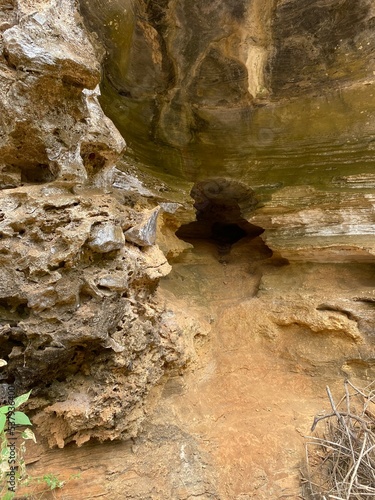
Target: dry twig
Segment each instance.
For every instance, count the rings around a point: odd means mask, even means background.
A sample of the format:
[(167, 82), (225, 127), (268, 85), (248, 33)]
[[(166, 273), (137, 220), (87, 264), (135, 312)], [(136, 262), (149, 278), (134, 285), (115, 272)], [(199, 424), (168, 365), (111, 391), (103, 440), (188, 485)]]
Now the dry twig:
[(337, 405), (334, 401), (330, 390), (327, 386), (327, 392), (332, 410), (330, 414), (315, 417), (311, 431), (314, 431), (319, 422), (325, 420), (325, 430), (320, 436), (307, 437), (306, 448), (306, 469), (302, 480), (306, 497), (312, 500), (351, 500), (375, 498), (375, 414), (370, 410), (375, 408), (375, 382), (363, 389), (359, 389), (349, 381), (345, 381), (345, 394)]

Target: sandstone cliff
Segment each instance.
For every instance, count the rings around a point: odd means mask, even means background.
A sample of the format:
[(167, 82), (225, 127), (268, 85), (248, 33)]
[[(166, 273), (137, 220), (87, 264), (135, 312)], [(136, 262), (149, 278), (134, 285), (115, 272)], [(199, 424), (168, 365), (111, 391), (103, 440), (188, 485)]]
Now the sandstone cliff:
[(259, 203), (258, 209), (244, 216), (266, 230), (264, 238), (269, 246), (289, 259), (317, 261), (373, 260), (375, 243), (372, 229), (374, 204), (374, 178), (372, 157), (374, 130), (372, 117), (375, 101), (374, 86), (374, 4), (369, 0), (352, 1), (211, 0), (201, 5), (190, 1), (136, 2), (116, 0), (106, 9), (101, 2), (81, 0), (82, 10), (90, 27), (97, 32), (108, 50), (104, 65), (102, 106), (128, 141), (129, 153), (159, 172), (167, 172), (194, 182), (217, 177), (232, 177), (254, 190)]
[(168, 0), (0, 0), (0, 357), (8, 362), (0, 369), (2, 398), (13, 383), (18, 393), (33, 389), (28, 411), (36, 428), (38, 444), (29, 448), (28, 461), (37, 475), (50, 470), (65, 477), (81, 469), (83, 479), (68, 485), (57, 495), (62, 498), (199, 499), (241, 500), (298, 497), (303, 441), (314, 415), (324, 409), (322, 395), (328, 383), (337, 391), (346, 376), (366, 385), (374, 379), (374, 261), (375, 257), (373, 141), (375, 10), (372, 0), (210, 0), (203, 2)]

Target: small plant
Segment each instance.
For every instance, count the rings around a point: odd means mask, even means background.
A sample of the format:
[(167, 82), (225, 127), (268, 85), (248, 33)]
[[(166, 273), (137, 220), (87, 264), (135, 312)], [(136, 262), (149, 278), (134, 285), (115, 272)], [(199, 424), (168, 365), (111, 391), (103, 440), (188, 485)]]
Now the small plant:
[[(22, 489), (22, 498), (29, 499), (37, 500), (41, 500), (50, 492), (54, 492), (54, 490), (60, 489), (64, 487), (67, 483), (75, 479), (79, 479), (81, 474), (73, 474), (66, 479), (67, 480), (62, 480), (57, 476), (51, 473), (49, 473), (42, 476), (33, 477), (35, 476), (26, 475), (28, 476), (20, 482), (20, 486)], [(1, 500), (7, 500), (8, 498), (1, 498)]]
[[(2, 487), (1, 491), (2, 495), (2, 500), (8, 500), (14, 497), (16, 488), (22, 477), (26, 475), (26, 470), (24, 457), (25, 451), (25, 440), (30, 439), (36, 441), (34, 433), (28, 428), (21, 432), (20, 436), (23, 440), (19, 445), (18, 438), (17, 426), (31, 426), (32, 424), (27, 415), (23, 412), (15, 410), (29, 399), (31, 391), (29, 392), (15, 398), (11, 396), (10, 404), (0, 407), (0, 476)], [(4, 495), (4, 489), (7, 490)]]
[(22, 404), (28, 400), (31, 393), (31, 390), (29, 392), (20, 396), (15, 398), (13, 405), (8, 405), (0, 407), (0, 434), (4, 431), (5, 426), (8, 420), (10, 425), (33, 425), (25, 413), (19, 411), (15, 411), (15, 409), (22, 405)]
[[(51, 473), (47, 473), (40, 477), (33, 477), (28, 474), (26, 468), (25, 455), (26, 451), (25, 440), (32, 440), (36, 442), (35, 435), (29, 427), (21, 432), (17, 430), (17, 426), (31, 426), (32, 424), (28, 416), (24, 412), (16, 410), (30, 398), (31, 390), (29, 392), (14, 398), (10, 395), (10, 404), (0, 407), (0, 496), (1, 500), (11, 500), (15, 498), (16, 493), (16, 489), (20, 488), (24, 491), (23, 498), (33, 498), (42, 499), (47, 492), (62, 488), (67, 482), (61, 480), (55, 475)], [(69, 477), (67, 481), (79, 478), (79, 473)], [(7, 363), (0, 359), (0, 367)]]
[(65, 481), (60, 480), (58, 477), (53, 474), (46, 474), (41, 478), (40, 478), (39, 482), (44, 482), (47, 486), (49, 490), (53, 490), (58, 489), (63, 487), (65, 483)]

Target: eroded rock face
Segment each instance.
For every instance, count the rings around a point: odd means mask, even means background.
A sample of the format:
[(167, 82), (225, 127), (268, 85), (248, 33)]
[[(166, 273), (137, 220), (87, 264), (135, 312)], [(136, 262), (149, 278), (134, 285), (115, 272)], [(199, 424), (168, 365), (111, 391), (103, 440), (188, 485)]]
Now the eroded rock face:
[(372, 1), (365, 0), (354, 4), (348, 0), (343, 1), (329, 0), (325, 2), (304, 0), (300, 1), (284, 1), (278, 1), (273, 24), (273, 35), (275, 47), (275, 56), (271, 74), (271, 87), (275, 94), (289, 97), (311, 89), (319, 89), (320, 85), (334, 86), (338, 83), (344, 84), (358, 79), (371, 77), (373, 64), (371, 60), (374, 47), (373, 43), (374, 15)]
[(100, 80), (100, 65), (93, 48), (80, 24), (74, 3), (69, 1), (63, 8), (58, 4), (20, 2), (18, 9), (15, 5), (8, 10), (9, 22), (3, 24), (2, 49), (1, 111), (2, 127), (0, 146), (1, 175), (0, 180), (2, 188), (16, 187), (22, 183), (42, 183), (58, 179), (75, 183), (84, 182), (112, 162), (124, 148), (125, 142), (102, 112), (97, 100), (99, 92), (95, 90)]
[[(250, 498), (265, 500), (286, 496), (293, 498), (304, 497), (300, 490), (300, 471), (305, 455), (304, 436), (309, 435), (314, 415), (332, 411), (325, 396), (325, 386), (330, 386), (336, 402), (342, 396), (342, 381), (347, 378), (354, 384), (364, 387), (374, 380), (375, 371), (373, 341), (374, 309), (373, 270), (371, 264), (354, 264), (286, 263), (273, 257), (260, 238), (248, 236), (234, 243), (223, 265), (215, 241), (202, 238), (191, 240), (195, 248), (185, 252), (174, 262), (172, 271), (160, 284), (157, 295), (172, 305), (181, 328), (192, 316), (211, 331), (205, 342), (196, 341), (197, 358), (180, 376), (171, 377), (165, 385), (159, 388), (160, 395), (140, 434), (130, 441), (97, 445), (94, 441), (79, 449), (70, 445), (63, 450), (49, 450), (41, 456), (36, 449), (32, 456), (32, 474), (39, 475), (50, 468), (66, 477), (74, 473), (77, 462), (82, 470), (82, 479), (67, 484), (59, 496), (121, 498), (126, 484), (128, 499), (186, 500), (186, 498), (242, 500)], [(84, 480), (85, 491), (78, 490)]]
[(1, 128), (0, 143), (1, 223), (0, 270), (1, 274), (0, 307), (0, 357), (9, 363), (1, 371), (2, 389), (9, 383), (15, 383), (17, 393), (33, 388), (32, 407), (35, 411), (34, 421), (47, 436), (49, 444), (62, 447), (71, 440), (81, 444), (94, 436), (100, 440), (134, 436), (144, 415), (143, 405), (150, 388), (162, 377), (168, 367), (179, 367), (187, 360), (187, 350), (171, 313), (166, 312), (151, 299), (159, 279), (170, 271), (169, 265), (151, 237), (145, 250), (126, 239), (124, 233), (144, 222), (143, 206), (138, 196), (124, 191), (130, 181), (116, 189), (111, 187), (116, 178), (114, 166), (126, 143), (98, 104), (100, 72), (100, 50), (92, 45), (84, 29), (74, 1), (31, 1), (8, 2), (2, 12), (1, 25), (0, 90)]
[(243, 214), (249, 221), (266, 229), (264, 239), (271, 248), (290, 260), (335, 261), (374, 260), (375, 239), (371, 223), (374, 206), (373, 193), (373, 143), (375, 127), (372, 117), (375, 106), (374, 77), (374, 4), (369, 0), (354, 2), (337, 0), (321, 1), (280, 0), (252, 1), (212, 0), (199, 5), (190, 1), (136, 2), (118, 0), (109, 7), (98, 1), (81, 0), (81, 7), (86, 21), (105, 43), (108, 53), (104, 66), (102, 105), (130, 144), (129, 153), (163, 176), (166, 171), (187, 180), (209, 182), (211, 178), (224, 177), (241, 182), (254, 192), (260, 204), (254, 210)]
[[(125, 143), (99, 105), (100, 58), (105, 54), (93, 35), (89, 39), (73, 1), (9, 0), (1, 13), (0, 106), (3, 125), (0, 140), (1, 179), (0, 312), (0, 352), (9, 364), (1, 369), (2, 389), (14, 382), (19, 393), (33, 387), (32, 420), (51, 446), (121, 438), (126, 441), (65, 448), (54, 465), (71, 475), (78, 463), (87, 489), (71, 484), (73, 498), (122, 497), (126, 480), (128, 498), (236, 498), (299, 497), (299, 470), (303, 452), (302, 436), (307, 434), (313, 415), (322, 410), (322, 394), (327, 383), (337, 384), (343, 376), (372, 381), (374, 372), (373, 343), (374, 312), (372, 215), (374, 203), (372, 93), (372, 2), (304, 1), (171, 1), (80, 0), (85, 21), (107, 47), (108, 57), (103, 60), (103, 104), (131, 143), (133, 156), (118, 160)], [(212, 331), (211, 342), (196, 342), (199, 357), (182, 378), (180, 368), (192, 357), (194, 335)], [(43, 475), (55, 450), (48, 452), (39, 441), (44, 457), (31, 459)], [(171, 270), (164, 255), (174, 260), (174, 271), (154, 295), (159, 280)], [(164, 181), (146, 175), (138, 158), (153, 168)], [(190, 227), (182, 235), (193, 243), (179, 241), (173, 233), (183, 224)], [(191, 230), (193, 197), (200, 227)], [(139, 436), (140, 423), (152, 409), (156, 409)], [(157, 383), (173, 370), (176, 376), (165, 385)], [(326, 264), (286, 261), (331, 261)]]
[[(275, 1), (213, 0), (200, 5), (185, 1), (139, 2), (135, 4), (130, 0), (118, 0), (108, 8), (100, 2), (82, 0), (80, 4), (86, 22), (97, 32), (106, 45), (110, 56), (105, 60), (104, 90), (103, 104), (115, 120), (118, 127), (129, 139), (134, 148), (142, 150), (146, 158), (157, 161), (156, 152), (150, 149), (156, 147), (145, 143), (145, 137), (151, 137), (154, 143), (181, 149), (201, 140), (215, 122), (215, 129), (222, 120), (228, 119), (235, 128), (241, 127), (254, 107), (254, 99), (267, 93), (265, 79), (265, 68), (271, 44), (270, 31), (271, 14)], [(133, 123), (131, 131), (128, 123)]]

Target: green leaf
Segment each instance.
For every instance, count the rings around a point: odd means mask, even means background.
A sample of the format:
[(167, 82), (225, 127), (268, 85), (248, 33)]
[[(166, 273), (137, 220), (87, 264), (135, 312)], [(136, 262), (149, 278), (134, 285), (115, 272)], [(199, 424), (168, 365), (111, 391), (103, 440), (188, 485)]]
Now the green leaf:
[(58, 477), (52, 474), (46, 474), (42, 478), (49, 488), (51, 490), (58, 489), (56, 488), (61, 488), (65, 485), (65, 481), (61, 481)]
[(28, 400), (30, 395), (32, 391), (30, 390), (29, 392), (15, 398), (14, 402), (15, 404), (15, 408), (17, 408), (22, 404)]
[(4, 414), (0, 414), (0, 432), (2, 432), (5, 427), (6, 423), (6, 419), (7, 420), (5, 415)]
[(7, 414), (10, 410), (10, 406), (4, 406), (0, 407), (0, 414)]
[(16, 411), (14, 414), (14, 421), (15, 425), (32, 425), (32, 424), (29, 418), (25, 413)]

